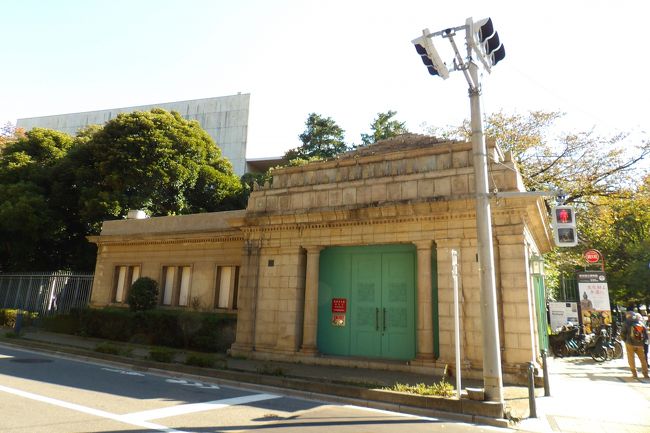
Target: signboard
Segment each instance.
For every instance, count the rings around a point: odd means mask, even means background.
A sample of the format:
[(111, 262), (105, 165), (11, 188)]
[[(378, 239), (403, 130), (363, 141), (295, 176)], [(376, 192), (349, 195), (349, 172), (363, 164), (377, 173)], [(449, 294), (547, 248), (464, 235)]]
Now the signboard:
[(332, 325), (338, 327), (344, 327), (345, 325), (346, 318), (346, 314), (339, 314), (333, 313), (332, 316)]
[(551, 330), (555, 331), (557, 329), (570, 322), (577, 326), (579, 322), (577, 302), (549, 302), (549, 309)]
[(332, 302), (331, 309), (332, 313), (346, 313), (347, 311), (347, 299), (345, 298), (332, 298)]
[(592, 249), (588, 249), (590, 250), (585, 251), (583, 255), (587, 263), (598, 263), (601, 259), (600, 252), (596, 250)]
[(606, 324), (611, 324), (611, 310), (609, 300), (608, 286), (605, 273), (600, 271), (577, 272), (578, 291), (580, 297), (581, 323), (584, 325), (586, 333), (597, 332), (600, 326)]
[(331, 322), (332, 326), (340, 327), (344, 327), (346, 322), (347, 302), (347, 298), (332, 298), (331, 303), (332, 318)]

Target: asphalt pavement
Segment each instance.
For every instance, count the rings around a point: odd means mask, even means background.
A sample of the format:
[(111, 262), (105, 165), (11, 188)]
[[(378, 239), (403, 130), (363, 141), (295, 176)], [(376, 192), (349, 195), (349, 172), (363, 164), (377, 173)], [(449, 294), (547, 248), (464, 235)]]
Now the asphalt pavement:
[[(580, 433), (650, 433), (650, 379), (633, 379), (625, 359), (613, 360), (598, 364), (588, 357), (571, 357), (560, 359), (549, 358), (550, 386), (550, 396), (545, 397), (543, 388), (537, 388), (535, 403), (537, 417), (529, 418), (527, 391), (525, 387), (505, 386), (505, 402), (513, 415), (509, 428), (522, 431), (542, 433), (551, 432)], [(302, 378), (304, 383), (323, 383), (336, 380), (355, 384), (383, 382), (417, 383), (431, 379), (398, 372), (379, 372), (375, 370), (338, 368), (286, 363), (274, 363), (266, 361), (240, 360), (228, 358), (228, 369), (248, 371), (251, 377), (260, 376), (260, 383), (279, 375), (283, 380), (275, 381), (280, 387), (284, 383), (291, 387), (289, 378)], [(91, 350), (98, 345), (98, 340), (39, 331), (24, 333), (19, 340), (0, 338), (0, 343), (21, 345), (40, 344), (39, 349), (53, 350), (83, 357), (102, 356)], [(482, 419), (423, 409), (417, 414), (444, 417), (460, 421), (481, 422)], [(399, 406), (365, 400), (360, 405), (382, 409), (388, 408), (401, 410)], [(171, 364), (163, 368), (173, 371), (182, 367), (177, 364)], [(486, 424), (505, 426), (501, 422), (494, 423), (485, 417)], [(332, 397), (332, 401), (345, 401), (340, 394)], [(354, 389), (353, 385), (345, 389)], [(320, 394), (311, 396), (317, 398)]]

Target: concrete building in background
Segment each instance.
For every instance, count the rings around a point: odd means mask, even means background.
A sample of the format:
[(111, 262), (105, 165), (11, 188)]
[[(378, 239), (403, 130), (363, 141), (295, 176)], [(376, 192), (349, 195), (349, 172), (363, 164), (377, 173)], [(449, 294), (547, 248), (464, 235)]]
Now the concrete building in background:
[[(164, 103), (110, 109), (77, 113), (64, 114), (18, 119), (16, 126), (28, 130), (37, 127), (46, 128), (64, 132), (75, 136), (79, 129), (94, 124), (102, 125), (114, 118), (121, 113), (127, 113), (135, 111), (146, 111), (156, 108), (179, 112), (183, 118), (198, 121), (202, 127), (210, 135), (220, 148), (224, 157), (230, 161), (236, 174), (240, 176), (247, 172), (246, 152), (250, 98), (250, 94), (239, 94), (235, 95)], [(271, 158), (268, 165), (274, 165), (278, 158)]]

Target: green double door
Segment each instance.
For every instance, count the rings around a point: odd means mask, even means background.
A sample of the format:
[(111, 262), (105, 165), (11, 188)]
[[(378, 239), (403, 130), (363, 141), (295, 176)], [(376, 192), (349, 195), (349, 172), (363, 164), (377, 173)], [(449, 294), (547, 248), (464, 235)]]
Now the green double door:
[[(409, 245), (378, 246), (330, 248), (321, 252), (319, 296), (319, 321), (318, 344), (320, 352), (329, 354), (407, 360), (415, 357), (415, 290), (416, 260), (414, 247)], [(333, 312), (332, 299), (345, 299), (346, 313)], [(339, 317), (345, 313), (345, 324), (334, 324), (333, 317)]]

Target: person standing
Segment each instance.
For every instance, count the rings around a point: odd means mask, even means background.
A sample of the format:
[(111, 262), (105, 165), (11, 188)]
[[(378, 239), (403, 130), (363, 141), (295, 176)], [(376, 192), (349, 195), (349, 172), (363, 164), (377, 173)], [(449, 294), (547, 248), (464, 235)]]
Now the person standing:
[(638, 378), (635, 362), (635, 355), (639, 358), (641, 365), (642, 373), (645, 378), (649, 378), (648, 371), (648, 366), (644, 352), (644, 346), (647, 342), (648, 336), (647, 328), (642, 319), (641, 315), (637, 313), (633, 313), (628, 316), (623, 324), (621, 337), (625, 343), (628, 362), (633, 378)]

